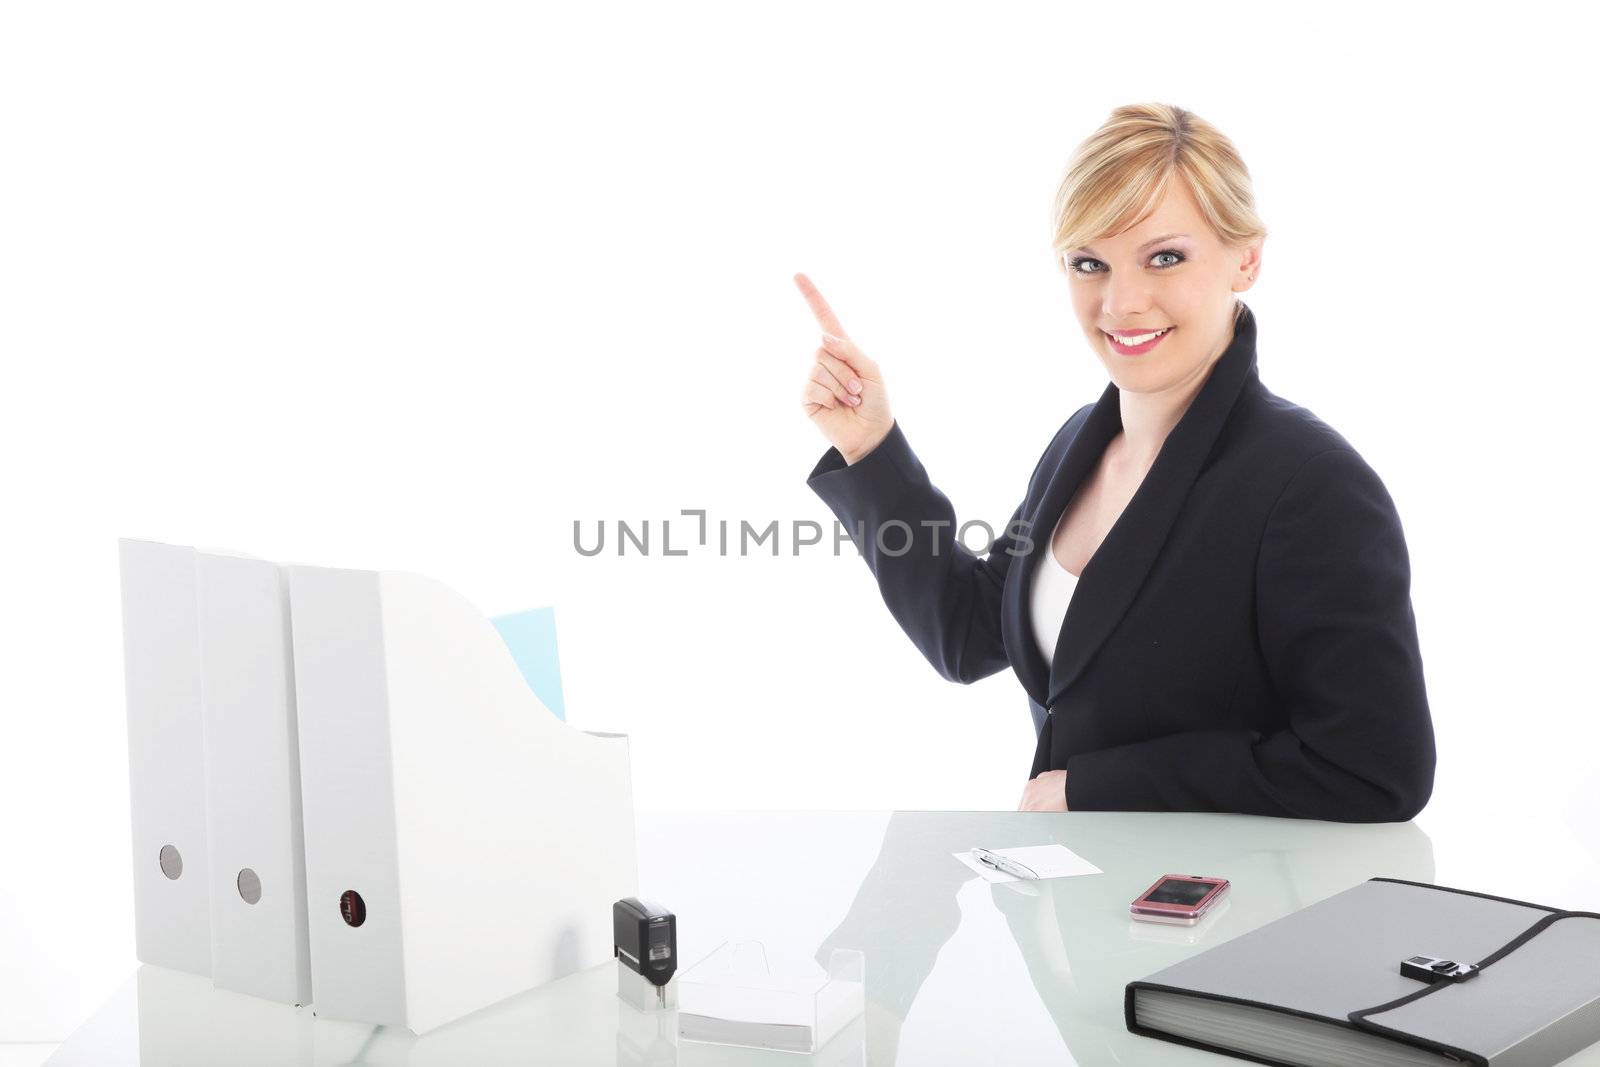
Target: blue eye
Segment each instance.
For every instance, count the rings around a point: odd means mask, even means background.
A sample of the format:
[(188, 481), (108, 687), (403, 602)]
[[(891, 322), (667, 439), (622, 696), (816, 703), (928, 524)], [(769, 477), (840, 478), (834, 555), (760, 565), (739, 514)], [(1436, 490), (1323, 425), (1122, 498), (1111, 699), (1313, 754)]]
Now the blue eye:
[[(1101, 261), (1088, 257), (1073, 257), (1068, 260), (1067, 266), (1072, 272), (1084, 276), (1098, 275), (1105, 272), (1104, 265)], [(1184, 262), (1186, 258), (1181, 252), (1171, 249), (1166, 249), (1153, 254), (1151, 260), (1164, 256), (1174, 257), (1174, 261), (1158, 265), (1158, 269), (1168, 269)], [(1095, 269), (1089, 269), (1086, 265), (1093, 264)]]

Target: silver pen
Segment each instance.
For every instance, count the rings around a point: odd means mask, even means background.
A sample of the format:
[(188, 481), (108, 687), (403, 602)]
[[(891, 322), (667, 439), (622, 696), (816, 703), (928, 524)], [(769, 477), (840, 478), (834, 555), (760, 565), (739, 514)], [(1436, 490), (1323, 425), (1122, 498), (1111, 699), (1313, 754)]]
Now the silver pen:
[(971, 851), (972, 855), (980, 862), (994, 869), (1018, 878), (1029, 879), (1034, 879), (1038, 877), (1036, 873), (1024, 864), (986, 849), (974, 847)]

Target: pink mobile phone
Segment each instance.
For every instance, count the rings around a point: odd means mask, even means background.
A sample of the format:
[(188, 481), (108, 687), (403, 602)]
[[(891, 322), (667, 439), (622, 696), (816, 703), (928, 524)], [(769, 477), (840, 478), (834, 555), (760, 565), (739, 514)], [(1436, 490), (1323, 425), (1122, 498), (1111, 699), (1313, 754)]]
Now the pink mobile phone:
[(1157, 881), (1130, 904), (1130, 913), (1136, 920), (1193, 925), (1220, 899), (1227, 893), (1230, 884), (1228, 879), (1168, 874)]

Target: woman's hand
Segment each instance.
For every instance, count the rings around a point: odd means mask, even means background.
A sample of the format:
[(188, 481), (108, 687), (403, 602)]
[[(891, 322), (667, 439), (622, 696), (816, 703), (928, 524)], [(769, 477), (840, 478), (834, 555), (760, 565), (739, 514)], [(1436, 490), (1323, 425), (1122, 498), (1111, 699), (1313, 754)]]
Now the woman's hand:
[(823, 330), (823, 338), (802, 393), (802, 407), (830, 444), (838, 449), (848, 465), (854, 463), (872, 451), (888, 435), (893, 422), (880, 369), (849, 338), (823, 296), (802, 272), (793, 277)]
[(1018, 811), (1038, 811), (1063, 812), (1068, 811), (1065, 793), (1066, 770), (1050, 770), (1040, 774), (1026, 784)]

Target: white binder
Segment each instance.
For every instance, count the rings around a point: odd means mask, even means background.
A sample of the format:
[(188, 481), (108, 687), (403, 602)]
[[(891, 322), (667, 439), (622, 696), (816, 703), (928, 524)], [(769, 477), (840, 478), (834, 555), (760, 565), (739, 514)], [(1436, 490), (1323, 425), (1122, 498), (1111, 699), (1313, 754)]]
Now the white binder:
[(196, 554), (194, 548), (124, 538), (119, 541), (132, 822), (136, 952), (139, 960), (205, 976), (211, 974), (211, 956), (201, 680), (196, 595)]
[(309, 1004), (312, 991), (307, 921), (299, 769), (287, 581), (277, 562), (202, 552), (197, 557), (210, 891), (212, 979), (218, 987), (294, 1004)]
[(534, 986), (612, 959), (611, 904), (638, 891), (627, 738), (574, 730), (549, 713), (525, 684), (505, 643), (486, 617), (445, 585), (408, 573), (289, 566), (313, 985), (318, 1015), (407, 1027), (419, 1034)]

